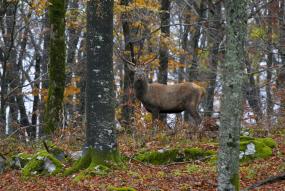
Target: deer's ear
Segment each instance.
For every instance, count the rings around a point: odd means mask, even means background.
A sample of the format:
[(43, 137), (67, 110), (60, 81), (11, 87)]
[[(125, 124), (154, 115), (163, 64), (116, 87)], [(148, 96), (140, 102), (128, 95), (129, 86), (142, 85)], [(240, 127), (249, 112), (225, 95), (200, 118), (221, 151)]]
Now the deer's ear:
[(129, 70), (133, 71), (134, 73), (136, 71), (136, 67), (130, 64), (126, 64)]

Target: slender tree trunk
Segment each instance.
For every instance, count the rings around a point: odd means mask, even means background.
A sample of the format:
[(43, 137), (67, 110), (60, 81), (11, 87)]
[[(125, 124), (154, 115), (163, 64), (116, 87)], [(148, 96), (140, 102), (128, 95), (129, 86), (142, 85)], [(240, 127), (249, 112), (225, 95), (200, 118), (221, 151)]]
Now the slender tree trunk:
[(64, 92), (65, 84), (65, 20), (64, 22), (65, 14), (65, 0), (51, 0), (49, 7), (49, 20), (51, 28), (50, 38), (49, 59), (48, 67), (49, 73), (49, 79), (48, 98), (45, 110), (44, 125), (44, 129), (45, 133), (49, 134), (53, 132), (57, 128), (61, 126), (61, 120), (63, 101)]
[[(2, 125), (3, 123), (5, 128), (6, 124), (6, 109), (9, 104), (12, 119), (12, 123), (17, 121), (17, 105), (15, 102), (15, 96), (11, 94), (12, 95), (8, 95), (8, 93), (11, 89), (12, 88), (8, 85), (13, 82), (15, 69), (17, 54), (15, 47), (16, 20), (16, 18), (18, 7), (18, 2), (11, 2), (7, 4), (5, 23), (6, 25), (6, 32), (3, 36), (5, 46), (5, 50), (2, 68), (1, 89), (1, 115)], [(8, 128), (13, 128), (13, 127), (8, 124)], [(11, 132), (14, 130), (12, 129), (7, 132)]]
[(33, 101), (32, 116), (32, 126), (30, 131), (30, 135), (32, 139), (36, 138), (36, 132), (37, 122), (39, 111), (38, 112), (39, 106), (39, 88), (40, 90), (39, 82), (38, 78), (40, 77), (40, 66), (41, 58), (39, 52), (36, 52), (35, 55), (35, 75), (34, 79), (36, 80), (34, 84), (34, 97)]
[[(133, 130), (129, 128), (133, 125), (134, 111), (134, 104), (135, 98), (133, 89), (134, 73), (134, 72), (129, 69), (126, 62), (125, 64), (124, 62), (124, 68), (123, 89), (123, 99), (122, 118), (121, 123), (126, 127), (128, 131), (132, 131)], [(125, 51), (129, 51), (130, 53), (132, 62), (134, 62), (133, 51), (134, 53), (134, 46), (132, 42), (131, 41), (131, 31), (132, 31), (130, 27), (129, 16), (127, 13), (123, 13), (121, 16), (123, 32), (124, 36), (125, 47)], [(121, 3), (122, 5), (127, 6), (132, 1), (128, 0), (122, 0)]]
[(202, 21), (205, 19), (206, 15), (206, 0), (201, 0), (200, 2), (199, 11), (198, 9), (199, 18), (196, 25), (195, 24), (195, 28), (193, 36), (191, 36), (191, 40), (192, 54), (193, 56), (191, 66), (188, 73), (189, 73), (189, 81), (194, 81), (198, 80), (198, 60), (199, 42), (201, 34), (202, 26), (203, 26)]
[[(188, 62), (188, 58), (187, 60), (189, 50), (188, 49), (188, 39), (190, 30), (190, 26), (188, 25), (183, 25), (185, 26), (181, 26), (181, 46), (184, 52), (184, 54), (181, 54), (180, 59), (180, 63), (183, 64), (179, 66), (178, 73), (178, 81), (179, 83), (183, 81), (184, 79), (184, 73), (185, 75), (184, 69), (187, 68)], [(185, 13), (180, 20), (181, 24), (186, 23), (190, 21), (190, 15), (188, 14), (186, 15)], [(184, 114), (184, 119), (187, 119), (184, 121), (189, 121), (189, 113), (185, 111)], [(177, 114), (177, 119), (182, 121), (183, 117), (182, 119), (183, 115), (181, 114)]]
[[(87, 71), (86, 70), (87, 66), (86, 59), (86, 53), (85, 48), (86, 40), (81, 40), (80, 45), (80, 47), (78, 55), (79, 65), (82, 66), (78, 69), (79, 71), (80, 81), (78, 85), (80, 89), (80, 106), (78, 109), (82, 116), (85, 116), (85, 109), (86, 103), (85, 105), (86, 89), (86, 75)], [(84, 33), (83, 37), (86, 38), (86, 34)], [(84, 119), (85, 117), (81, 118)]]
[(226, 35), (227, 39), (226, 44), (226, 49), (225, 62), (221, 64), (222, 74), (222, 80), (223, 94), (221, 102), (221, 124), (219, 130), (219, 141), (220, 145), (218, 157), (218, 190), (221, 191), (239, 191), (239, 163), (240, 145), (239, 141), (240, 137), (240, 130), (242, 114), (243, 99), (242, 88), (244, 76), (244, 62), (245, 53), (244, 48), (245, 44), (247, 20), (246, 13), (246, 0), (229, 0), (225, 2), (226, 30)]
[[(281, 67), (280, 71), (278, 71), (277, 81), (277, 85), (279, 90), (284, 92), (285, 90), (285, 50), (285, 4), (284, 0), (281, 0), (280, 5), (279, 22), (280, 28), (279, 35), (279, 43), (280, 41), (279, 49), (281, 60), (282, 67)], [(280, 113), (284, 118), (285, 114), (285, 96), (283, 93), (281, 96), (281, 106)]]
[[(168, 39), (170, 36), (170, 4), (171, 4), (170, 0), (161, 0), (161, 8), (160, 6), (161, 14), (160, 13), (161, 25), (160, 23), (161, 31), (160, 43), (159, 52), (159, 65), (158, 82), (163, 84), (167, 84), (168, 72), (168, 67), (169, 53), (167, 43), (166, 43)], [(159, 118), (165, 122), (166, 122), (166, 114), (160, 114), (160, 116)]]
[[(10, 84), (13, 89), (16, 89), (15, 94), (16, 92), (16, 99), (20, 113), (20, 123), (22, 127), (27, 127), (27, 131), (30, 136), (31, 134), (31, 128), (30, 124), (24, 103), (24, 98), (21, 87), (23, 83), (21, 79), (20, 78), (20, 71), (22, 67), (23, 69), (22, 62), (24, 59), (27, 44), (28, 32), (28, 27), (30, 26), (26, 26), (26, 28), (24, 32), (22, 41), (20, 45), (20, 51), (18, 61), (18, 63), (15, 63), (15, 67), (14, 82)], [(28, 20), (30, 17), (31, 16), (28, 16)]]
[(259, 84), (255, 81), (254, 76), (254, 75), (251, 64), (247, 58), (245, 63), (246, 65), (247, 72), (248, 76), (248, 78), (245, 84), (245, 88), (244, 86), (246, 97), (250, 106), (253, 110), (254, 113), (256, 117), (255, 117), (257, 124), (262, 118), (262, 111), (260, 99), (259, 90), (256, 84)]
[(268, 41), (267, 45), (268, 55), (267, 66), (266, 85), (266, 105), (267, 105), (266, 109), (268, 129), (269, 128), (271, 127), (273, 111), (273, 103), (271, 89), (272, 72), (273, 60), (273, 47), (272, 36), (273, 32), (272, 25), (272, 21), (274, 20), (272, 11), (273, 5), (274, 7), (273, 3), (271, 3), (267, 6), (269, 6), (268, 11)]
[(47, 9), (46, 12), (44, 16), (44, 24), (43, 22), (44, 28), (44, 34), (43, 51), (42, 56), (40, 69), (41, 71), (41, 84), (40, 95), (39, 114), (39, 122), (43, 125), (39, 125), (39, 129), (38, 136), (40, 137), (43, 135), (44, 121), (45, 100), (44, 97), (45, 97), (48, 90), (48, 61), (49, 57), (48, 52), (50, 41), (50, 34), (51, 28), (50, 28), (48, 11)]
[(207, 74), (206, 81), (208, 81), (208, 86), (205, 101), (205, 115), (210, 117), (213, 113), (214, 103), (215, 89), (216, 85), (217, 69), (219, 58), (219, 53), (220, 55), (219, 48), (220, 44), (223, 38), (224, 30), (225, 29), (221, 27), (222, 18), (221, 11), (221, 6), (222, 2), (213, 3), (212, 0), (208, 0), (209, 14), (208, 19), (209, 23), (208, 36), (208, 44), (210, 53), (210, 57), (208, 70)]
[[(68, 28), (67, 32), (68, 36), (68, 40), (67, 45), (68, 43), (67, 56), (67, 69), (68, 67), (70, 71), (70, 75), (69, 75), (66, 80), (66, 84), (72, 84), (72, 80), (73, 76), (78, 76), (78, 71), (76, 70), (75, 63), (76, 54), (77, 46), (79, 42), (79, 38), (80, 36), (81, 30), (75, 28), (71, 26), (71, 27)], [(72, 22), (76, 21), (78, 16), (79, 10), (79, 4), (78, 0), (71, 0), (67, 3), (69, 3), (69, 9), (71, 9), (71, 17), (70, 15), (71, 22)], [(77, 105), (74, 105), (76, 104), (72, 102), (72, 104), (66, 104), (66, 110), (65, 112), (66, 114), (65, 119), (68, 116), (72, 115), (76, 110)], [(77, 96), (78, 95), (75, 95), (75, 100)]]

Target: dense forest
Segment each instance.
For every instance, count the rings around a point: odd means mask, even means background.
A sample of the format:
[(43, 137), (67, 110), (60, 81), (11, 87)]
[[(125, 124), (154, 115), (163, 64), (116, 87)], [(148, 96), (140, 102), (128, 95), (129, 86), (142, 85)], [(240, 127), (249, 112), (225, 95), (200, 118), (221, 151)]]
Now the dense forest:
[(112, 191), (185, 190), (217, 190), (221, 191), (256, 190), (285, 190), (285, 47), (285, 0), (85, 0), (0, 0), (0, 190), (107, 190)]

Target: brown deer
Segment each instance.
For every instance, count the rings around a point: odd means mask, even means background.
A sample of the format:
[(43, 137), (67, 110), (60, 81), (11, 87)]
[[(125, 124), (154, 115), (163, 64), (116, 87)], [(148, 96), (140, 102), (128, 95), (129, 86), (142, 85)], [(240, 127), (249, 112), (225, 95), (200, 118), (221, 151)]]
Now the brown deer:
[[(136, 64), (124, 59), (129, 65), (130, 70), (135, 71), (134, 78), (134, 88), (136, 97), (140, 100), (148, 112), (152, 113), (154, 119), (158, 119), (159, 113), (179, 113), (183, 111), (188, 111), (194, 120), (196, 126), (200, 125), (202, 120), (198, 112), (198, 107), (201, 102), (203, 97), (205, 94), (205, 88), (198, 85), (194, 83), (189, 82), (185, 82), (172, 85), (168, 85), (156, 83), (149, 84), (145, 67), (146, 63), (136, 66)], [(148, 63), (152, 62), (156, 57), (147, 62)]]

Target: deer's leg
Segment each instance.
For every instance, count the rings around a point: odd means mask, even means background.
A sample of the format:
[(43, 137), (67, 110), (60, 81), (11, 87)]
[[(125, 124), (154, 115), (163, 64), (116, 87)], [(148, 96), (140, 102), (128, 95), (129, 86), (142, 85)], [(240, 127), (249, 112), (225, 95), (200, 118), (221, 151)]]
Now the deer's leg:
[(152, 128), (152, 133), (154, 136), (157, 132), (158, 128), (159, 112), (155, 110), (155, 111), (152, 112), (152, 124), (153, 130)]
[(198, 110), (194, 105), (190, 105), (187, 110), (191, 116), (194, 120), (195, 124), (193, 133), (197, 136), (198, 136), (200, 127), (199, 127), (201, 123), (202, 120), (198, 112)]
[(195, 121), (195, 125), (198, 126), (200, 125), (202, 120), (201, 117), (198, 112), (196, 108), (190, 107), (188, 111), (194, 120)]

